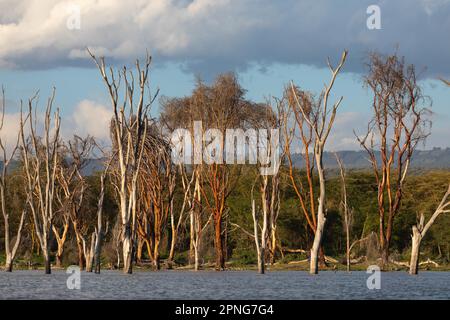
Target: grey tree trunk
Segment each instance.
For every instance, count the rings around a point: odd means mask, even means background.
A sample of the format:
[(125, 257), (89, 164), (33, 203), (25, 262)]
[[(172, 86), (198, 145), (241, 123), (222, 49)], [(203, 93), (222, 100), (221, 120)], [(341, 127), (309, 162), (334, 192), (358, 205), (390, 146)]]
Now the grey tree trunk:
[(317, 222), (317, 226), (314, 237), (313, 245), (311, 249), (310, 262), (310, 274), (317, 274), (318, 272), (319, 253), (322, 241), (324, 227), (326, 221), (324, 209), (325, 205), (325, 180), (322, 162), (322, 158), (323, 146), (319, 141), (315, 152), (316, 161), (319, 178), (319, 197), (318, 201)]
[(417, 275), (418, 273), (419, 266), (419, 262), (420, 246), (422, 238), (421, 234), (417, 227), (418, 226), (413, 226), (412, 231), (413, 231), (412, 238), (412, 246), (410, 264), (410, 268), (409, 273), (412, 275)]
[(447, 190), (437, 208), (428, 221), (425, 225), (425, 218), (422, 212), (419, 223), (412, 227), (412, 245), (410, 265), (410, 269), (409, 273), (412, 275), (416, 275), (418, 272), (419, 261), (420, 249), (420, 245), (421, 241), (426, 234), (429, 229), (441, 213), (450, 213), (450, 201), (446, 201), (450, 195), (450, 183)]

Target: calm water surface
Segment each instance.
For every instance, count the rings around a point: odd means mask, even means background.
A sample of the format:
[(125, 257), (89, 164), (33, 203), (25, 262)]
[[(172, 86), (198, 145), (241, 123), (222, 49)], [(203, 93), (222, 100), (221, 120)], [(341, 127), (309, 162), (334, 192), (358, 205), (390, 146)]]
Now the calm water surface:
[(149, 272), (136, 272), (129, 276), (116, 271), (104, 271), (99, 275), (81, 272), (81, 290), (69, 290), (66, 283), (69, 275), (62, 271), (55, 271), (50, 275), (44, 275), (42, 271), (15, 271), (11, 273), (0, 272), (0, 299), (450, 299), (450, 272), (422, 272), (417, 276), (410, 276), (404, 272), (391, 272), (381, 273), (381, 290), (369, 290), (366, 285), (367, 278), (371, 275), (364, 272), (353, 272), (349, 275), (345, 272), (322, 272), (314, 277), (303, 271), (289, 271), (271, 272), (264, 275), (259, 275), (252, 271), (207, 272), (173, 271)]

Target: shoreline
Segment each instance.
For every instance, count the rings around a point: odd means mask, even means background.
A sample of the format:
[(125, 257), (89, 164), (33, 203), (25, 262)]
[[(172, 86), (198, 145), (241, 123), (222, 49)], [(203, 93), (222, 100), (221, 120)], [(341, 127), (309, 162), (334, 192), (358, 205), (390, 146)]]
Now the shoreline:
[[(302, 261), (294, 262), (287, 263), (276, 263), (273, 265), (266, 265), (266, 272), (301, 271), (309, 272), (309, 264)], [(193, 265), (175, 266), (170, 268), (166, 267), (162, 267), (160, 270), (156, 270), (151, 264), (142, 264), (133, 266), (134, 271), (144, 272), (177, 271), (196, 272)], [(241, 271), (253, 271), (257, 274), (257, 265), (247, 265), (243, 266), (239, 265), (234, 265), (232, 263), (227, 263), (226, 270), (216, 272)], [(427, 264), (429, 265), (420, 267), (419, 271), (448, 272), (450, 271), (450, 264), (440, 265), (437, 267), (431, 264)], [(318, 272), (347, 272), (346, 265), (331, 265), (329, 266), (320, 268)], [(390, 264), (388, 270), (382, 270), (382, 272), (409, 272), (409, 267), (404, 265)], [(17, 271), (43, 271), (45, 267), (40, 265), (30, 268), (23, 265), (19, 265), (14, 267), (12, 272)], [(367, 267), (377, 264), (364, 263), (352, 265), (352, 266), (349, 272), (358, 271), (367, 271)], [(216, 271), (213, 264), (206, 264), (197, 271), (199, 272), (206, 271)], [(122, 269), (105, 267), (100, 270), (102, 271), (122, 271)], [(52, 270), (66, 270), (70, 265), (60, 267), (52, 266)], [(0, 265), (0, 267), (3, 273), (5, 265)]]

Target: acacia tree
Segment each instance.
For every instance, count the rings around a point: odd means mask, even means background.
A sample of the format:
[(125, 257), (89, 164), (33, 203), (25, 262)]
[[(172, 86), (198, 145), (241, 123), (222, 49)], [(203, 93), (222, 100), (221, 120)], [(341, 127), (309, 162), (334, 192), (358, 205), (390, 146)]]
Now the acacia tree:
[[(88, 50), (98, 69), (109, 94), (113, 111), (113, 119), (111, 123), (111, 135), (117, 166), (114, 177), (118, 178), (113, 183), (117, 192), (119, 201), (119, 212), (122, 228), (121, 234), (122, 238), (123, 269), (124, 273), (132, 273), (132, 260), (135, 246), (136, 234), (138, 183), (140, 168), (149, 118), (149, 113), (152, 102), (156, 99), (158, 92), (152, 97), (148, 94), (149, 82), (149, 73), (151, 58), (148, 54), (143, 64), (136, 59), (136, 73), (124, 67), (118, 71), (114, 71), (113, 68), (107, 68), (103, 57), (98, 59)], [(122, 85), (124, 96), (120, 99)], [(134, 91), (136, 87), (138, 92)]]
[(188, 178), (188, 175), (186, 171), (185, 165), (179, 163), (178, 168), (178, 173), (180, 177), (182, 185), (183, 191), (183, 197), (181, 207), (178, 212), (178, 216), (175, 216), (175, 211), (173, 207), (170, 211), (171, 238), (171, 242), (169, 256), (168, 258), (169, 264), (173, 262), (175, 252), (175, 248), (177, 243), (178, 238), (178, 234), (184, 218), (186, 210), (190, 208), (192, 204), (191, 198), (193, 181), (195, 180), (195, 174), (193, 173), (191, 174), (191, 178)]
[[(312, 218), (307, 222), (313, 226), (315, 220), (314, 239), (311, 250), (310, 259), (310, 274), (318, 274), (318, 259), (326, 218), (326, 197), (324, 167), (322, 162), (325, 145), (332, 128), (335, 118), (337, 110), (343, 98), (342, 96), (330, 109), (328, 100), (336, 78), (343, 66), (347, 56), (347, 51), (344, 51), (339, 63), (335, 69), (328, 60), (328, 65), (331, 72), (331, 77), (330, 81), (324, 88), (317, 100), (311, 94), (301, 91), (291, 83), (291, 93), (295, 102), (293, 110), (296, 120), (297, 125), (300, 130), (303, 149), (302, 151), (305, 156), (305, 160), (309, 158), (309, 146), (313, 145), (313, 149), (314, 161), (319, 179), (319, 193), (317, 211), (317, 217), (314, 215), (310, 216), (306, 215), (307, 219)], [(303, 209), (305, 208), (305, 196), (293, 181), (293, 184)], [(284, 133), (288, 133), (286, 144), (288, 147), (292, 141), (292, 133), (287, 128)], [(309, 205), (313, 205), (312, 178), (311, 178), (309, 195), (311, 204)], [(287, 152), (292, 174), (292, 163), (289, 148)], [(307, 169), (307, 173), (312, 170), (312, 163)], [(306, 130), (308, 134), (302, 134)]]
[[(58, 108), (52, 119), (52, 109), (55, 96), (55, 89), (48, 101), (44, 117), (43, 138), (38, 136), (37, 127), (37, 120), (34, 116), (33, 105), (37, 97), (37, 94), (28, 100), (28, 116), (24, 119), (22, 110), (20, 121), (20, 136), (26, 183), (27, 203), (32, 214), (35, 230), (44, 258), (46, 275), (51, 273), (50, 254), (50, 239), (55, 212), (55, 196), (57, 181), (57, 175), (60, 158), (60, 118)], [(30, 135), (27, 139), (25, 136), (25, 127), (28, 124)]]
[(441, 213), (450, 213), (450, 200), (447, 199), (450, 195), (450, 184), (447, 190), (434, 213), (432, 215), (425, 225), (425, 218), (422, 212), (420, 219), (418, 223), (412, 227), (412, 234), (411, 236), (412, 240), (412, 244), (410, 264), (410, 268), (409, 273), (413, 275), (418, 274), (419, 265), (420, 245), (423, 238), (426, 234), (429, 229)]
[[(231, 170), (240, 170), (239, 166), (231, 167), (223, 163), (223, 153), (217, 152), (212, 156), (208, 156), (208, 150), (214, 153), (210, 146), (212, 138), (209, 128), (221, 133), (223, 138), (217, 141), (219, 151), (224, 149), (226, 128), (243, 128), (246, 121), (253, 116), (254, 106), (244, 99), (245, 92), (238, 82), (234, 74), (223, 74), (218, 76), (213, 84), (209, 86), (199, 81), (191, 96), (187, 99), (179, 100), (178, 106), (173, 108), (178, 111), (177, 119), (185, 121), (181, 128), (187, 128), (194, 134), (194, 121), (201, 121), (202, 125), (198, 129), (199, 137), (192, 137), (197, 140), (196, 144), (203, 147), (207, 154), (194, 152), (194, 158), (198, 157), (201, 161), (205, 158), (207, 163), (200, 164), (194, 161), (193, 171), (200, 170), (201, 176), (199, 175), (195, 184), (201, 186), (197, 189), (201, 194), (201, 204), (197, 201), (193, 202), (198, 213), (204, 210), (209, 211), (213, 218), (214, 243), (216, 263), (216, 271), (225, 269), (226, 241), (227, 200), (236, 181), (234, 177), (239, 176), (231, 174)], [(191, 248), (193, 253), (193, 236), (195, 232), (194, 212), (191, 210)], [(200, 221), (197, 225), (197, 230), (204, 229)], [(202, 139), (205, 135), (206, 140)]]
[(389, 252), (394, 220), (399, 213), (404, 192), (403, 188), (412, 156), (418, 144), (426, 139), (430, 122), (426, 117), (429, 113), (427, 97), (424, 96), (418, 83), (414, 65), (405, 65), (405, 59), (394, 55), (384, 56), (374, 53), (369, 56), (368, 73), (364, 79), (364, 84), (373, 93), (373, 100), (372, 105), (373, 117), (368, 126), (367, 132), (363, 137), (357, 136), (358, 143), (368, 152), (378, 189), (379, 242), (382, 268), (386, 268), (389, 261)]
[[(0, 145), (1, 161), (2, 165), (0, 177), (0, 203), (4, 224), (5, 258), (6, 256), (5, 271), (11, 272), (13, 268), (13, 265), (22, 236), (22, 232), (27, 211), (25, 205), (21, 211), (20, 220), (15, 235), (15, 239), (13, 243), (11, 243), (10, 213), (8, 208), (7, 208), (6, 193), (9, 181), (9, 174), (8, 170), (15, 157), (19, 142), (19, 135), (14, 145), (10, 146), (11, 150), (7, 156), (7, 147), (5, 142), (0, 135)], [(4, 121), (6, 104), (5, 91), (2, 86), (2, 94), (0, 120), (0, 133), (1, 133), (4, 125)]]
[(139, 180), (140, 204), (141, 212), (138, 216), (138, 233), (146, 240), (149, 255), (153, 262), (156, 269), (160, 270), (160, 246), (169, 215), (171, 216), (174, 209), (173, 205), (173, 201), (176, 183), (176, 168), (173, 167), (170, 150), (170, 145), (162, 135), (157, 127), (153, 126), (146, 136), (141, 169), (138, 180)]
[[(267, 138), (260, 134), (258, 143), (260, 156), (264, 163), (258, 165), (258, 172), (259, 188), (261, 199), (261, 222), (258, 216), (253, 195), (253, 187), (251, 201), (252, 201), (253, 235), (256, 244), (258, 264), (258, 271), (261, 275), (265, 273), (265, 269), (267, 250), (268, 248), (271, 257), (271, 261), (273, 261), (277, 244), (276, 233), (277, 220), (280, 209), (280, 186), (279, 182), (280, 174), (279, 170), (280, 166), (283, 161), (284, 152), (280, 156), (279, 143), (279, 136), (269, 138), (276, 143), (268, 142)], [(252, 122), (258, 127), (271, 132), (271, 134), (275, 134), (274, 130), (278, 130), (284, 118), (282, 110), (278, 108), (278, 115), (273, 112), (271, 105), (265, 106), (265, 111), (262, 117), (255, 117)], [(262, 174), (262, 166), (268, 164), (268, 159), (272, 159), (271, 168)], [(261, 230), (260, 237), (258, 230)]]
[[(175, 245), (179, 226), (182, 220), (184, 211), (187, 210), (189, 217), (189, 257), (190, 263), (194, 264), (194, 270), (199, 270), (200, 266), (200, 250), (202, 243), (202, 238), (203, 232), (210, 223), (212, 215), (206, 218), (207, 213), (202, 199), (203, 195), (202, 189), (204, 188), (203, 173), (203, 167), (201, 163), (199, 164), (182, 162), (178, 164), (179, 168), (179, 174), (184, 195), (176, 226), (171, 215), (172, 235), (171, 252)], [(188, 130), (190, 137), (190, 141), (184, 142), (193, 146), (195, 138), (194, 133), (194, 121), (203, 119), (203, 114), (201, 100), (201, 95), (195, 94), (191, 97), (167, 99), (162, 99), (162, 111), (160, 119), (161, 123), (169, 133), (181, 128)], [(193, 157), (202, 157), (202, 154), (193, 155)], [(181, 153), (187, 152), (184, 147)], [(193, 151), (198, 153), (198, 150)]]

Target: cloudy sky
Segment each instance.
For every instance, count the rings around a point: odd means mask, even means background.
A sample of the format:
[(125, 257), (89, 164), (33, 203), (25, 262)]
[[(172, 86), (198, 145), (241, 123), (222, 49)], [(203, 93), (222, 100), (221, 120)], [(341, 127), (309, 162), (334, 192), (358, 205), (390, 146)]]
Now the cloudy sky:
[[(75, 131), (80, 134), (90, 133), (101, 139), (107, 139), (106, 124), (110, 115), (106, 94), (96, 70), (86, 55), (85, 47), (89, 47), (98, 55), (104, 55), (112, 65), (130, 64), (148, 50), (153, 56), (152, 88), (159, 87), (163, 96), (179, 96), (190, 94), (196, 74), (207, 80), (224, 71), (236, 71), (243, 86), (248, 90), (247, 97), (258, 101), (273, 95), (280, 95), (284, 84), (292, 80), (307, 90), (320, 91), (329, 74), (325, 68), (327, 58), (337, 60), (343, 49), (349, 49), (349, 57), (343, 73), (336, 84), (335, 92), (344, 97), (330, 149), (358, 149), (351, 129), (362, 130), (369, 116), (370, 97), (361, 85), (361, 74), (364, 70), (363, 63), (367, 52), (374, 50), (389, 54), (397, 50), (422, 71), (422, 80), (425, 92), (433, 98), (434, 123), (433, 133), (425, 147), (450, 147), (450, 90), (436, 80), (440, 77), (450, 77), (450, 0), (342, 0), (156, 0), (0, 0), (0, 82), (6, 89), (8, 114), (2, 135), (14, 137), (19, 101), (30, 96), (39, 88), (42, 103), (54, 85), (57, 89), (57, 103), (63, 114), (65, 135)], [(368, 30), (366, 22), (370, 15), (366, 12), (369, 5), (378, 5), (381, 11), (381, 30)]]

